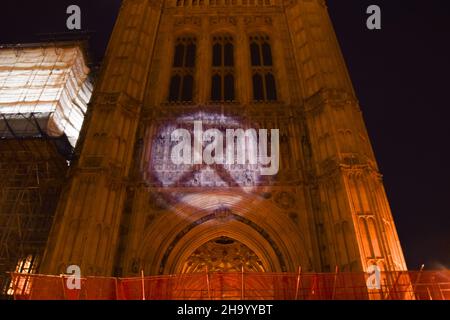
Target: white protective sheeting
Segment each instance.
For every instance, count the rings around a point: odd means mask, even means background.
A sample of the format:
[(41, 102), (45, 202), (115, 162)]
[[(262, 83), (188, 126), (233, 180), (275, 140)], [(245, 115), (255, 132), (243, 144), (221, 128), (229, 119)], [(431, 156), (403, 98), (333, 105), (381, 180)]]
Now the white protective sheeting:
[[(46, 132), (49, 136), (58, 137), (66, 134), (72, 146), (76, 144), (92, 92), (92, 84), (89, 77), (89, 71), (81, 48), (77, 45), (56, 45), (55, 46), (29, 47), (0, 48), (0, 122), (3, 117), (16, 119), (16, 125), (20, 114), (32, 114), (36, 118), (46, 118), (48, 122), (45, 127)], [(27, 134), (21, 131), (20, 135)]]

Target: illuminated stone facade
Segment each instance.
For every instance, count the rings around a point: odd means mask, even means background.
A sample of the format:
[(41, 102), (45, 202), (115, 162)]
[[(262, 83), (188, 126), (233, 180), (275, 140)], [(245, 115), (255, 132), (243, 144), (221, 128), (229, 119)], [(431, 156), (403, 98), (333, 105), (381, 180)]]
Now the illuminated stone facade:
[[(239, 248), (232, 259), (226, 254), (221, 263), (209, 263), (217, 271), (246, 269), (273, 272), (295, 272), (301, 266), (304, 271), (329, 272), (337, 267), (342, 271), (365, 271), (373, 263), (385, 270), (405, 270), (406, 266), (383, 185), (354, 91), (323, 0), (170, 0), (124, 0), (108, 49), (101, 78), (97, 83), (77, 153), (77, 160), (70, 172), (70, 180), (60, 202), (41, 272), (57, 274), (65, 271), (68, 265), (79, 265), (84, 275), (107, 275), (136, 276), (143, 270), (148, 275), (206, 271), (208, 251), (217, 262), (218, 239), (226, 239)], [(200, 119), (208, 126), (221, 129), (229, 127), (280, 129), (280, 172), (274, 176), (259, 177), (245, 167), (224, 168), (201, 165), (180, 168), (171, 164), (166, 152), (170, 142), (170, 129), (191, 123)]]

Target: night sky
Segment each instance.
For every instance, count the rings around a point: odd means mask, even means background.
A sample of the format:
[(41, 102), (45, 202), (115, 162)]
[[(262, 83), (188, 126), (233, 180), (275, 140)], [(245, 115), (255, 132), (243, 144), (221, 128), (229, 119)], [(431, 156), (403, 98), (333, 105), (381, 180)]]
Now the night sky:
[[(364, 115), (375, 153), (385, 180), (385, 184), (406, 259), (410, 269), (418, 269), (423, 262), (427, 269), (450, 268), (450, 102), (448, 95), (450, 88), (450, 2), (446, 0), (385, 0), (381, 1), (351, 0), (327, 0), (329, 9)], [(66, 7), (72, 4), (78, 4), (82, 10), (83, 37), (90, 36), (90, 56), (94, 63), (101, 61), (120, 5), (120, 0), (28, 0), (2, 1), (0, 15), (0, 43), (22, 43), (61, 38), (60, 33), (66, 32)], [(373, 3), (382, 8), (382, 30), (370, 31), (366, 28), (366, 8)]]

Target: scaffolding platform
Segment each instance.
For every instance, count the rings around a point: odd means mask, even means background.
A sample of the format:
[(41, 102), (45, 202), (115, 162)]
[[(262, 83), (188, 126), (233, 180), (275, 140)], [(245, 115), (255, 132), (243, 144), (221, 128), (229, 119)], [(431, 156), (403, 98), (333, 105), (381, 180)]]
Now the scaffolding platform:
[(27, 272), (34, 272), (38, 270), (39, 260), (45, 247), (66, 173), (68, 169), (67, 158), (59, 149), (71, 149), (67, 139), (54, 139), (28, 138), (26, 139), (0, 139), (0, 289), (4, 292), (8, 286), (6, 272), (10, 271)]

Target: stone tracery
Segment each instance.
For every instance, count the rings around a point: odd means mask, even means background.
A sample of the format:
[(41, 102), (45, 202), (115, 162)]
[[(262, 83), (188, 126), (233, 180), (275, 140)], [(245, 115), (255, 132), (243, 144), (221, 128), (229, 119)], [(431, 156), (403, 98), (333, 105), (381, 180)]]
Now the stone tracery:
[(212, 240), (197, 248), (185, 262), (182, 269), (182, 273), (190, 273), (210, 271), (211, 272), (239, 272), (243, 270), (247, 272), (262, 272), (266, 271), (260, 259), (253, 251), (243, 244), (233, 239), (226, 237), (221, 237)]

